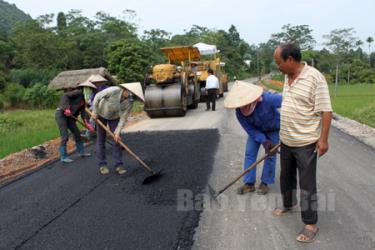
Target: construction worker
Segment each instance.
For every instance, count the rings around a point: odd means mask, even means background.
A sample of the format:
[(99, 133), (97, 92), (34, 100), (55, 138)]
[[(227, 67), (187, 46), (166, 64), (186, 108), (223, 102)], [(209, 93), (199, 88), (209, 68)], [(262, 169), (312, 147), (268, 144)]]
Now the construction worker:
[(316, 180), (317, 158), (325, 154), (329, 149), (328, 139), (332, 115), (332, 110), (328, 86), (325, 78), (321, 72), (301, 61), (301, 51), (298, 46), (291, 44), (284, 44), (276, 48), (274, 54), (274, 59), (280, 71), (286, 75), (283, 91), (283, 104), (281, 108), (281, 123), (280, 138), (281, 142), (280, 155), (280, 163), (281, 167), (280, 178), (280, 184), (283, 203), (283, 207), (276, 208), (272, 214), (280, 216), (295, 209), (298, 206), (297, 201), (297, 172), (298, 172), (300, 191), (300, 207), (302, 220), (305, 225), (296, 238), (297, 241), (307, 243), (314, 241), (319, 230), (317, 226), (318, 216), (317, 210), (318, 206), (317, 201), (317, 184)]
[[(223, 105), (227, 108), (235, 108), (237, 118), (241, 125), (248, 135), (245, 154), (244, 165), (245, 170), (256, 161), (260, 144), (264, 147), (266, 154), (270, 154), (270, 151), (279, 141), (280, 115), (278, 109), (281, 106), (282, 98), (281, 94), (274, 94), (264, 91), (262, 87), (246, 82), (240, 81), (236, 81), (226, 98)], [(257, 193), (264, 195), (268, 193), (269, 189), (268, 185), (274, 184), (275, 178), (276, 156), (271, 154), (264, 162), (260, 185), (258, 187)], [(256, 177), (256, 167), (245, 175), (243, 180), (244, 184), (237, 191), (238, 195), (256, 191), (255, 187)]]
[[(138, 82), (132, 83), (121, 84), (118, 86), (109, 87), (96, 94), (93, 104), (92, 118), (100, 120), (104, 125), (108, 125), (110, 130), (114, 133), (116, 142), (120, 141), (120, 134), (125, 124), (129, 114), (133, 106), (134, 99), (137, 97), (144, 102), (144, 98), (141, 84)], [(110, 171), (107, 164), (105, 149), (106, 130), (97, 123), (97, 155), (100, 174), (108, 174)], [(119, 144), (117, 142), (113, 147), (113, 155), (115, 159), (114, 168), (119, 175), (127, 173), (123, 165), (122, 156), (122, 150)]]
[[(97, 75), (92, 75), (85, 81), (95, 86), (95, 89), (85, 85), (81, 84), (82, 87), (83, 85), (83, 91), (86, 104), (87, 107), (91, 110), (92, 110), (93, 101), (96, 94), (101, 91), (108, 87), (106, 84), (109, 81), (103, 77), (99, 74), (95, 74)], [(86, 129), (84, 136), (84, 137), (88, 138), (96, 136), (95, 132), (91, 134), (89, 129)], [(90, 123), (95, 129), (96, 125), (95, 122), (91, 117), (90, 119)]]
[(212, 111), (215, 111), (216, 101), (217, 90), (219, 89), (219, 82), (218, 78), (214, 75), (214, 71), (212, 69), (208, 69), (208, 76), (206, 80), (206, 85), (205, 87), (207, 96), (206, 103), (206, 111), (209, 111), (210, 109), (210, 103), (212, 103)]
[[(59, 150), (60, 154), (60, 159), (62, 162), (69, 163), (74, 161), (68, 157), (67, 152), (67, 143), (69, 136), (68, 129), (73, 133), (75, 141), (77, 151), (81, 157), (91, 156), (91, 153), (84, 153), (84, 144), (77, 126), (75, 118), (80, 114), (87, 128), (93, 132), (95, 130), (89, 122), (88, 117), (85, 111), (85, 102), (83, 92), (81, 88), (77, 88), (73, 89), (66, 89), (60, 100), (58, 107), (55, 113), (55, 118), (60, 132), (61, 138), (60, 146)], [(88, 82), (84, 82), (86, 83), (81, 84), (81, 87), (88, 86), (95, 89), (96, 87)]]

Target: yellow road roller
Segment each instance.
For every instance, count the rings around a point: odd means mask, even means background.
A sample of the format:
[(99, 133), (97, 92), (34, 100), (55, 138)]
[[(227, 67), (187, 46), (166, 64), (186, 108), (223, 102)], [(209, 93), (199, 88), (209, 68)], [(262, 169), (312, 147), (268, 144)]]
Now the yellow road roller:
[(197, 108), (200, 97), (200, 90), (196, 74), (191, 66), (191, 61), (195, 61), (200, 60), (200, 54), (197, 48), (190, 46), (181, 46), (177, 47), (160, 48), (168, 59), (168, 63), (164, 64), (159, 64), (152, 67), (152, 72), (146, 75), (145, 86), (145, 104), (144, 109), (150, 118), (159, 117), (184, 116), (188, 108)]

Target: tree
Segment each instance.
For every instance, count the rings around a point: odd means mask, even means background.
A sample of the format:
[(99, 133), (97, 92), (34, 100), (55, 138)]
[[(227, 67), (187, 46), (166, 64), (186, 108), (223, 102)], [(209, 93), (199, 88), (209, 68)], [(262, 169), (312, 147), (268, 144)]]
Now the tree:
[(375, 52), (372, 52), (369, 57), (370, 61), (370, 66), (373, 68), (375, 68)]
[(48, 28), (51, 23), (53, 22), (54, 15), (52, 12), (51, 14), (47, 14), (43, 15), (40, 16), (36, 19), (38, 23), (39, 23), (41, 27), (46, 28)]
[(7, 72), (12, 67), (15, 50), (14, 52), (14, 45), (7, 39), (0, 39), (0, 71)]
[(327, 35), (323, 35), (323, 36), (327, 41), (328, 42), (324, 43), (330, 50), (336, 54), (343, 54), (347, 53), (351, 50), (349, 49), (353, 49), (356, 47), (356, 43), (359, 39), (355, 36), (355, 32), (354, 28), (345, 28), (341, 29), (336, 29), (332, 31)]
[[(345, 72), (345, 68), (350, 69), (352, 60), (352, 55), (355, 48), (361, 45), (361, 43), (357, 37), (355, 37), (355, 30), (352, 28), (344, 28), (342, 29), (336, 29), (332, 31), (327, 35), (322, 35), (327, 41), (325, 44), (334, 54), (336, 58), (336, 74), (335, 78), (336, 80), (336, 85), (339, 78), (338, 78), (341, 73), (340, 71), (339, 73), (340, 65), (343, 63), (350, 64), (343, 67)], [(351, 78), (350, 77), (350, 73), (348, 73), (347, 79)]]
[(130, 82), (139, 81), (143, 82), (145, 74), (147, 67), (151, 65), (150, 55), (152, 55), (152, 52), (148, 46), (140, 41), (135, 39), (126, 40), (122, 40), (116, 41), (109, 45), (106, 51), (106, 58), (108, 62), (108, 68), (111, 73), (117, 75), (118, 79), (119, 79), (125, 82)]
[(159, 29), (153, 29), (149, 31), (144, 31), (144, 35), (143, 35), (142, 39), (148, 46), (153, 52), (153, 54), (154, 64), (158, 64), (162, 63), (166, 60), (164, 55), (161, 51), (160, 48), (165, 47), (167, 46), (170, 40), (170, 38), (171, 34), (163, 30)]
[(67, 25), (66, 17), (64, 13), (63, 12), (59, 12), (57, 16), (57, 29), (60, 33), (64, 31), (66, 29)]
[(18, 23), (12, 31), (11, 40), (14, 44), (16, 49), (15, 58), (17, 67), (44, 68), (54, 68), (61, 54), (65, 52), (58, 49), (58, 40), (55, 34), (51, 30), (47, 30), (43, 28), (39, 22), (33, 20), (23, 23)]
[(374, 40), (373, 37), (371, 37), (371, 36), (367, 38), (366, 41), (368, 43), (369, 49), (369, 56), (371, 53), (371, 44)]
[[(128, 22), (125, 20), (116, 18), (109, 15), (103, 12), (98, 12), (96, 15), (96, 20), (97, 18), (96, 24), (98, 29), (102, 31), (105, 35), (105, 38), (107, 42), (111, 42), (116, 40), (137, 38), (137, 33), (136, 35), (137, 30), (136, 26), (132, 23)], [(132, 12), (131, 13), (129, 9), (126, 13), (130, 13), (134, 16), (134, 12)]]
[(312, 50), (316, 42), (312, 35), (311, 34), (313, 30), (308, 27), (310, 26), (306, 25), (299, 25), (293, 26), (290, 24), (288, 24), (281, 27), (283, 31), (275, 34), (272, 34), (271, 37), (270, 42), (274, 44), (274, 46), (285, 43), (292, 43), (298, 45), (301, 49), (302, 50)]

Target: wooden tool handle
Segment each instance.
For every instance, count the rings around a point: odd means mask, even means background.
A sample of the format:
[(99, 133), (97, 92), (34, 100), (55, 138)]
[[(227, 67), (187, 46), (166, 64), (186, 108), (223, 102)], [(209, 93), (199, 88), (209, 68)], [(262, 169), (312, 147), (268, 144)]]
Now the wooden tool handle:
[[(120, 140), (120, 141), (117, 142), (118, 143), (132, 156), (148, 171), (151, 173), (154, 173), (152, 169), (137, 156), (129, 147)], [(116, 141), (114, 133), (109, 129), (108, 129), (106, 125), (103, 124), (100, 120), (101, 119), (95, 118), (93, 117), (91, 111), (86, 108), (86, 112), (94, 119), (96, 123), (100, 125), (104, 130), (110, 134), (112, 138)]]

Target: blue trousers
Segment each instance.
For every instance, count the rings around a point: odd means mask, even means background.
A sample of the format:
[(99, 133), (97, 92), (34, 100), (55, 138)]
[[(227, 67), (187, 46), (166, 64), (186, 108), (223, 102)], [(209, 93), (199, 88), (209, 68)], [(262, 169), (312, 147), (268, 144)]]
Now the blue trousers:
[[(259, 149), (261, 144), (257, 142), (250, 136), (248, 136), (246, 147), (245, 157), (244, 164), (244, 171), (256, 161)], [(274, 184), (275, 178), (276, 159), (277, 159), (276, 155), (266, 158), (263, 165), (263, 169), (261, 179), (262, 182), (268, 184)], [(256, 182), (256, 168), (255, 168), (249, 172), (245, 175), (243, 179), (244, 183), (253, 184)], [(273, 144), (279, 144), (279, 131), (271, 131), (273, 132), (264, 133), (267, 139), (272, 141)]]

